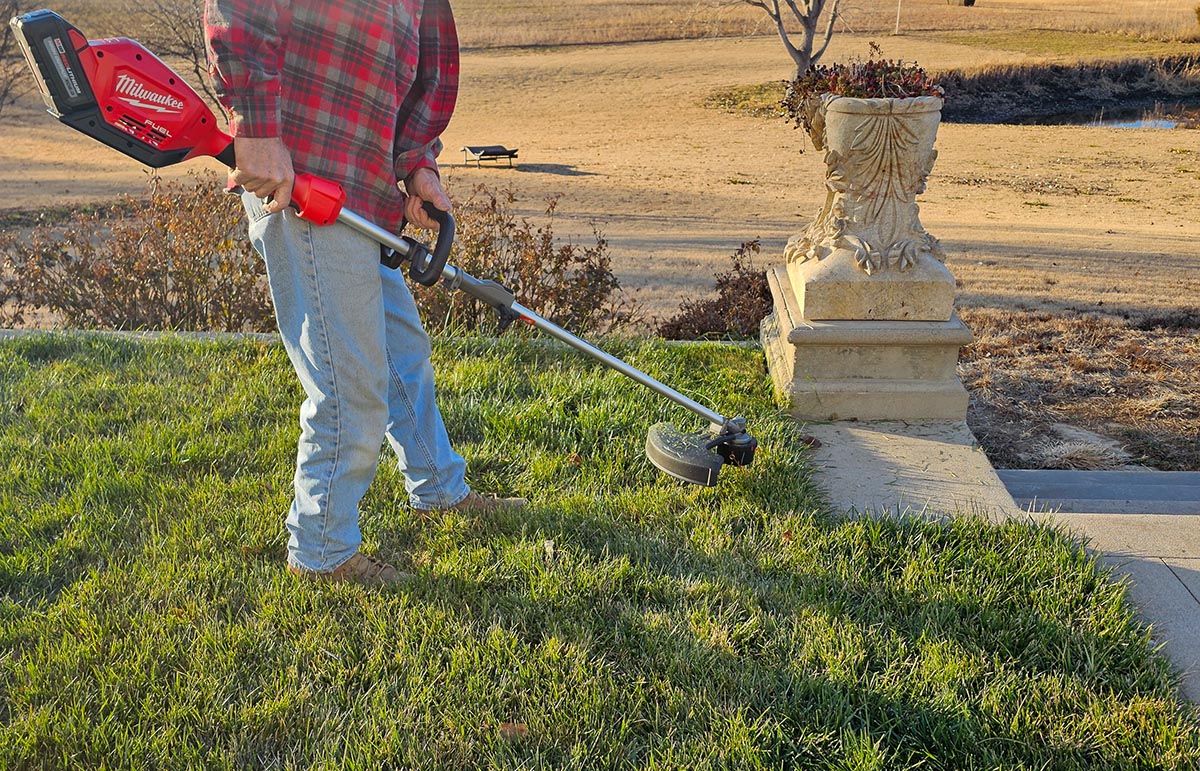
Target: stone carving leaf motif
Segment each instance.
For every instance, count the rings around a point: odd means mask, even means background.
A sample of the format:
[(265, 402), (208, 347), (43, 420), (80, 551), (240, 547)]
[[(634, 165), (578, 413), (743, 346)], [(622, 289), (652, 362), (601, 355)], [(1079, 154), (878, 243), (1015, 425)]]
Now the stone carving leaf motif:
[(851, 190), (857, 203), (866, 209), (865, 215), (871, 219), (879, 218), (887, 206), (896, 201), (904, 201), (909, 191), (915, 192), (918, 186), (914, 181), (920, 170), (905, 160), (913, 155), (919, 141), (910, 125), (893, 114), (866, 116), (855, 131), (851, 154), (846, 159), (847, 168), (841, 172), (851, 180)]
[[(937, 156), (930, 137), (927, 150), (922, 151), (922, 132), (929, 122), (911, 118), (909, 100), (862, 100), (877, 103), (875, 111), (836, 116), (851, 123), (843, 151), (835, 147), (838, 138), (827, 120), (821, 121), (825, 146), (827, 200), (816, 220), (802, 233), (792, 237), (784, 251), (788, 262), (824, 259), (838, 249), (850, 250), (858, 267), (870, 276), (882, 270), (907, 271), (925, 253), (942, 262), (944, 255), (936, 238), (926, 233), (920, 224), (915, 196), (923, 192)], [(822, 102), (823, 113), (832, 100)]]

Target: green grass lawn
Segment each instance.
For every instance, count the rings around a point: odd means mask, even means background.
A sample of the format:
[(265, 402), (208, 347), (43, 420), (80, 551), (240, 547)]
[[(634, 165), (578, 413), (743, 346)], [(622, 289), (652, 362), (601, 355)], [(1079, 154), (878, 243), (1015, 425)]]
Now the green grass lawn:
[(299, 584), (285, 574), (283, 515), (289, 502), (299, 392), (280, 347), (256, 342), (137, 341), (95, 336), (41, 336), (0, 343), (0, 768), (647, 769), (755, 768), (944, 769), (1195, 768), (1200, 756), (1198, 713), (1178, 700), (1172, 672), (1096, 561), (1052, 529), (1025, 524), (994, 526), (975, 519), (851, 521), (821, 511), (796, 428), (774, 406), (760, 350), (712, 345), (609, 344), (614, 353), (722, 411), (745, 414), (764, 448), (753, 468), (724, 470), (719, 489), (687, 487), (656, 473), (641, 453), (646, 429), (661, 418), (699, 429), (690, 415), (580, 356), (544, 344), (439, 339), (435, 351), (444, 415), (478, 487), (532, 498), (528, 512), (490, 518), (409, 511), (399, 474), (385, 466), (362, 508), (367, 547), (417, 573), (410, 585), (387, 589)]

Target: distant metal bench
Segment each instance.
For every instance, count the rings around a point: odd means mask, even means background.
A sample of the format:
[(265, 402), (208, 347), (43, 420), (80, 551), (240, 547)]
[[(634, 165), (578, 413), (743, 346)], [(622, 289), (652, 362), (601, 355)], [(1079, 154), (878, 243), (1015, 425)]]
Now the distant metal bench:
[(515, 149), (509, 149), (500, 145), (491, 145), (487, 146), (466, 146), (462, 148), (465, 163), (474, 158), (478, 167), (484, 161), (494, 161), (499, 162), (500, 159), (507, 159), (510, 168), (513, 164), (513, 159), (517, 158), (519, 152)]

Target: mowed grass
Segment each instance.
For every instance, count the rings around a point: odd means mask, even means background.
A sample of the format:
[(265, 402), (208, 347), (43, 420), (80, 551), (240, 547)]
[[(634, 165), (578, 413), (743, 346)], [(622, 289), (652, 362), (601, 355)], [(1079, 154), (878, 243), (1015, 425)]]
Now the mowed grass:
[(46, 335), (0, 343), (0, 768), (28, 768), (955, 768), (1194, 768), (1200, 757), (1197, 711), (1178, 702), (1173, 675), (1117, 587), (1079, 546), (1052, 529), (1021, 523), (990, 525), (977, 519), (852, 521), (821, 512), (797, 427), (776, 413), (759, 350), (723, 346), (611, 343), (614, 353), (723, 410), (745, 413), (764, 448), (753, 468), (724, 470), (718, 489), (687, 487), (657, 474), (641, 455), (645, 429), (660, 418), (696, 429), (692, 418), (616, 374), (562, 348), (530, 343), (441, 338), (435, 351), (444, 414), (477, 486), (531, 497), (529, 511), (488, 519), (451, 513), (422, 516), (407, 508), (400, 476), (386, 463), (362, 507), (366, 546), (416, 573), (406, 586), (379, 590), (300, 584), (285, 574), (282, 518), (289, 501), (299, 392), (280, 347), (263, 343)]

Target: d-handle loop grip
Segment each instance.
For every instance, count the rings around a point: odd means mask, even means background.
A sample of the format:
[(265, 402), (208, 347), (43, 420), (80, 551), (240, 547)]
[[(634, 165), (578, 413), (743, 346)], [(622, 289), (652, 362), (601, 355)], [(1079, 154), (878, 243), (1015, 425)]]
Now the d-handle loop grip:
[(451, 214), (436, 207), (430, 202), (425, 202), (422, 209), (439, 224), (438, 236), (432, 253), (423, 247), (410, 250), (409, 275), (411, 279), (426, 286), (434, 286), (439, 280), (447, 263), (455, 234), (455, 223)]
[[(293, 186), (290, 206), (295, 208), (302, 219), (320, 226), (326, 226), (338, 221), (346, 200), (345, 190), (338, 183), (306, 173), (296, 174)], [(448, 260), (455, 233), (455, 223), (450, 213), (439, 209), (429, 202), (425, 202), (422, 207), (439, 225), (438, 238), (431, 254), (425, 246), (414, 240), (406, 238), (409, 248), (407, 256), (410, 262), (409, 276), (415, 281), (428, 286), (434, 286), (440, 279)], [(232, 141), (216, 157), (231, 168), (237, 167)], [(397, 267), (399, 263), (394, 257), (384, 257), (383, 263), (389, 267)]]

